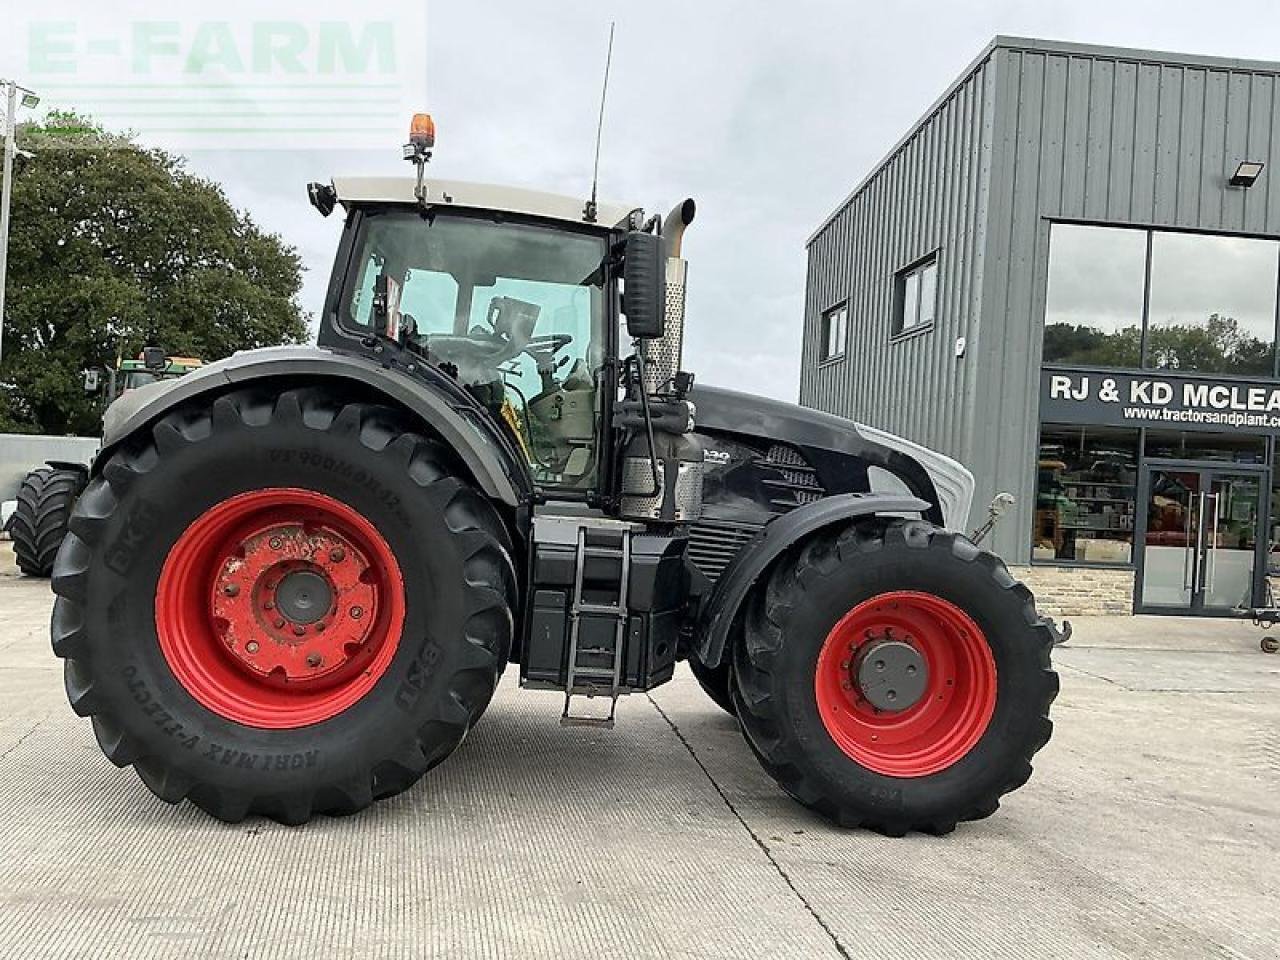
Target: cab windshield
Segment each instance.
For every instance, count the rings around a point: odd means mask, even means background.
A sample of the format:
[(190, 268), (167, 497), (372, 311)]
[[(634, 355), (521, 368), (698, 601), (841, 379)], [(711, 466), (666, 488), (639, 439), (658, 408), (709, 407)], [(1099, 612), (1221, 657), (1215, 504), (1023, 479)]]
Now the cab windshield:
[(604, 355), (606, 237), (531, 224), (453, 215), (424, 216), (408, 211), (366, 215), (343, 310), (347, 324), (357, 329), (392, 334), (458, 379), (510, 431), (540, 484), (584, 488), (594, 485), (597, 464), (598, 390)]

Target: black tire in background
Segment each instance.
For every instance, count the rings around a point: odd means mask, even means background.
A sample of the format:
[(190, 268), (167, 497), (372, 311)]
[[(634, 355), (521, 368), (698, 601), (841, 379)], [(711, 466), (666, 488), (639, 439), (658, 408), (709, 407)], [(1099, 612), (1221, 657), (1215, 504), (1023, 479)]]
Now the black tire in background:
[(87, 472), (53, 467), (43, 467), (30, 472), (23, 480), (18, 491), (16, 507), (8, 528), (14, 547), (16, 562), (22, 573), (33, 577), (50, 577), (56, 555), (66, 533), (72, 510), (87, 481)]
[[(785, 555), (750, 597), (743, 632), (734, 648), (734, 698), (746, 739), (766, 770), (791, 796), (838, 824), (899, 836), (912, 829), (938, 834), (951, 831), (959, 821), (984, 818), (996, 811), (1001, 796), (1023, 785), (1031, 774), (1031, 758), (1051, 737), (1049, 708), (1059, 689), (1049, 660), (1054, 637), (1037, 613), (1030, 591), (1011, 576), (1002, 561), (962, 537), (923, 522), (876, 518), (817, 534)], [(835, 741), (819, 714), (814, 683), (820, 650), (842, 616), (859, 604), (894, 591), (914, 591), (943, 599), (966, 613), (984, 634), (996, 667), (994, 711), (981, 736), (962, 758), (936, 773), (917, 777), (886, 775), (856, 763)]]
[(695, 659), (689, 658), (688, 664), (693, 675), (702, 689), (713, 702), (730, 715), (736, 715), (731, 693), (731, 667), (728, 663), (714, 668), (707, 667)]
[[(255, 813), (289, 824), (305, 823), (314, 813), (349, 814), (409, 787), (456, 748), (488, 704), (511, 644), (516, 583), (506, 528), (492, 506), (466, 482), (450, 452), (427, 438), (389, 408), (342, 399), (319, 387), (283, 391), (245, 390), (181, 407), (120, 447), (80, 498), (54, 572), (53, 648), (65, 661), (65, 686), (74, 711), (91, 719), (101, 749), (118, 766), (131, 765), (156, 796), (172, 804), (186, 799), (218, 818), (232, 823)], [(180, 679), (162, 649), (157, 631), (156, 590), (167, 555), (197, 517), (239, 494), (267, 488), (312, 490), (350, 507), (376, 528), (394, 556), (403, 580), (403, 623), (393, 655), (372, 687), (342, 712), (308, 725), (274, 730), (238, 722), (205, 706)]]

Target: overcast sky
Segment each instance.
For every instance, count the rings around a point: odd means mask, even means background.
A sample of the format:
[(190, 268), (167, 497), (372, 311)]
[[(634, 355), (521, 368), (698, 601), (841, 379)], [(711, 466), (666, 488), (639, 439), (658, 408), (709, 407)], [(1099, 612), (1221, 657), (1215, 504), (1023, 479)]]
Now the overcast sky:
[[(797, 396), (806, 238), (996, 33), (1262, 59), (1280, 59), (1280, 7), (1253, 5), (1244, 15), (1200, 2), (1121, 3), (1116, 0), (969, 0), (963, 3), (875, 3), (829, 0), (645, 0), (429, 0), (424, 61), (429, 109), (437, 120), (438, 143), (433, 172), (439, 177), (517, 184), (585, 196), (588, 190), (597, 101), (609, 20), (618, 22), (601, 166), (601, 196), (664, 211), (679, 198), (693, 195), (700, 208), (684, 249), (691, 262), (686, 362), (702, 379), (791, 399)], [(409, 173), (396, 141), (369, 143), (369, 151), (200, 151), (191, 153), (192, 168), (223, 183), (232, 200), (299, 248), (307, 268), (303, 306), (317, 311), (330, 266), (339, 218), (323, 221), (306, 205), (304, 183), (341, 173)], [(352, 16), (350, 0), (315, 0), (309, 5), (320, 18)], [(162, 12), (172, 5), (130, 3)]]

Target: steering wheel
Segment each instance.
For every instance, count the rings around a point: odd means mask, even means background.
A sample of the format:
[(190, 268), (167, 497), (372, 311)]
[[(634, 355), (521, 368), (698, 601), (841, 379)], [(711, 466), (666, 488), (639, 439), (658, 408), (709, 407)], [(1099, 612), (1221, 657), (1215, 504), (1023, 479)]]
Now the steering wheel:
[(539, 369), (546, 367), (553, 368), (556, 354), (574, 341), (571, 335), (560, 333), (533, 336), (525, 346), (524, 351), (534, 359)]

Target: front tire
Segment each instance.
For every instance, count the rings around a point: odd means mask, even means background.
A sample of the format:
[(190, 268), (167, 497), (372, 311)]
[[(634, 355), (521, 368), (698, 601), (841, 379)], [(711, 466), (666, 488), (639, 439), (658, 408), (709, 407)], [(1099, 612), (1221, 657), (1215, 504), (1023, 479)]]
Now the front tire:
[(731, 716), (736, 715), (736, 709), (733, 702), (731, 690), (731, 667), (728, 663), (712, 668), (705, 666), (694, 658), (690, 658), (687, 663), (695, 679), (703, 691), (714, 703)]
[(923, 522), (870, 519), (837, 531), (819, 533), (784, 557), (750, 598), (742, 636), (734, 651), (734, 698), (746, 738), (767, 771), (796, 799), (843, 826), (862, 826), (897, 837), (911, 829), (946, 834), (960, 821), (984, 818), (997, 810), (1000, 797), (1024, 784), (1031, 772), (1030, 758), (1047, 742), (1053, 729), (1047, 713), (1059, 687), (1050, 663), (1053, 634), (1036, 612), (1030, 591), (1011, 577), (1002, 562), (966, 539)]
[(82, 495), (55, 566), (52, 646), (65, 663), (66, 692), (77, 714), (91, 717), (99, 745), (114, 764), (133, 765), (144, 783), (167, 803), (187, 799), (219, 819), (234, 822), (254, 813), (295, 825), (316, 813), (347, 814), (407, 788), (455, 749), (489, 702), (510, 650), (515, 583), (509, 543), (497, 513), (462, 477), (449, 452), (417, 432), (391, 409), (342, 399), (313, 387), (282, 392), (244, 391), (180, 408), (120, 447)]
[(75, 503), (86, 483), (87, 474), (82, 471), (43, 466), (31, 472), (23, 480), (18, 491), (15, 511), (10, 521), (9, 530), (13, 542), (16, 562), (20, 570), (28, 576), (46, 578), (51, 575), (55, 557), (68, 528), (69, 519)]

